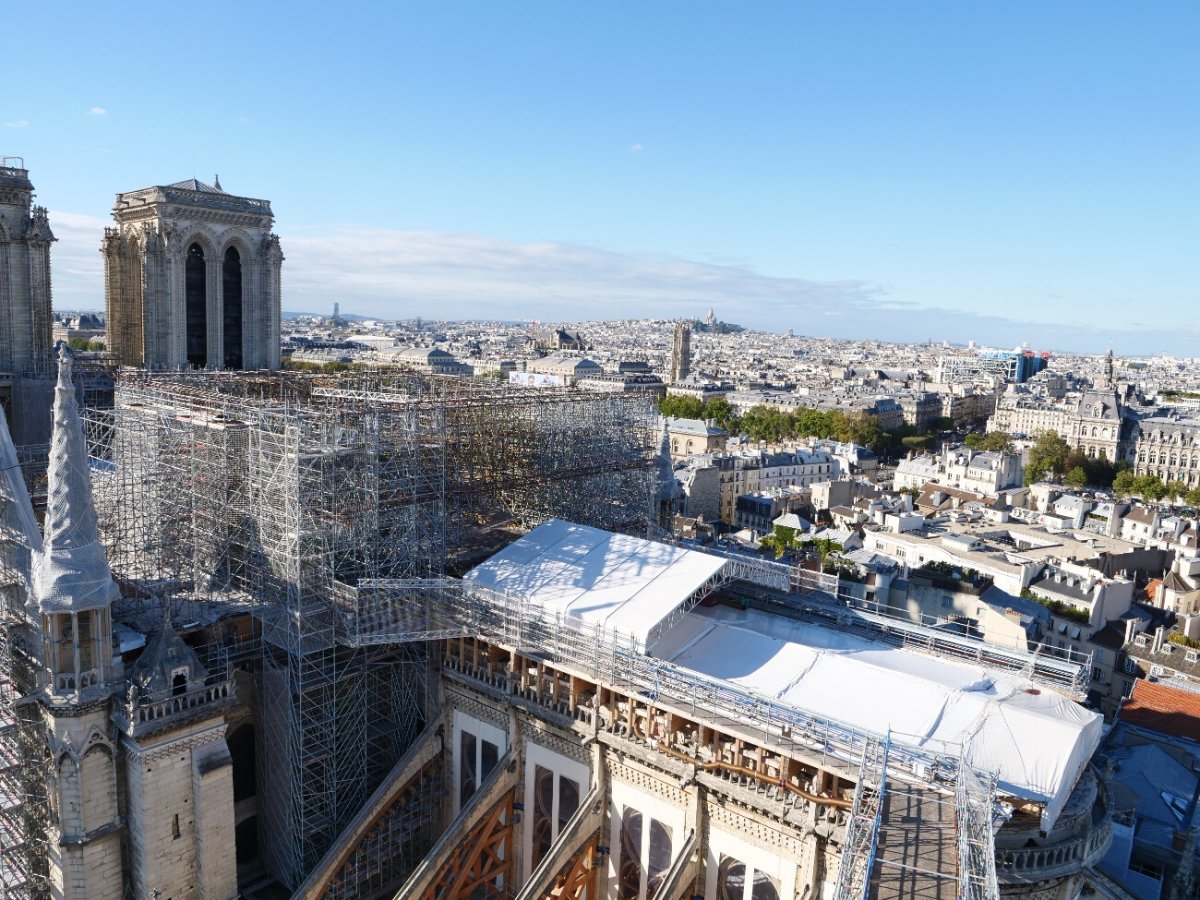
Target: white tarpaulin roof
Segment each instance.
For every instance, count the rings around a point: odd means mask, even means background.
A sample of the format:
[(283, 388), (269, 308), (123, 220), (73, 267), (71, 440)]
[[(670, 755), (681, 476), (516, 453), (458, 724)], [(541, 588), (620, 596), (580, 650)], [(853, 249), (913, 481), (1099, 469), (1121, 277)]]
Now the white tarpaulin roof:
[(900, 650), (853, 636), (755, 610), (739, 611), (718, 607), (694, 610), (653, 644), (653, 656), (726, 680), (814, 714), (879, 734), (891, 730), (893, 741), (934, 750), (960, 744), (967, 747), (967, 760), (977, 768), (996, 772), (1002, 793), (1044, 803), (1044, 827), (1051, 827), (1101, 739), (1102, 718), (1060, 694), (1009, 675)]
[(692, 596), (728, 564), (724, 558), (553, 519), (539, 527), (468, 572), (463, 580), (530, 601), (543, 607), (613, 631), (630, 634), (644, 644), (656, 627), (673, 612), (698, 598)]

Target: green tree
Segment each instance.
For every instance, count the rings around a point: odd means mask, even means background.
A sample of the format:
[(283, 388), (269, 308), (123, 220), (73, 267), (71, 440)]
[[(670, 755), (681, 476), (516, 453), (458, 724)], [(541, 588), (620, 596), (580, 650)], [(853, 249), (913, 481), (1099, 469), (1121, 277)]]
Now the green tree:
[(668, 395), (659, 400), (659, 411), (662, 415), (681, 418), (697, 419), (702, 417), (704, 404), (699, 398), (679, 395)]
[(1188, 492), (1185, 498), (1187, 504), (1192, 507), (1200, 508), (1200, 487), (1196, 487)]
[(1086, 486), (1088, 482), (1088, 478), (1086, 470), (1082, 466), (1077, 466), (1069, 470), (1064, 480), (1066, 485), (1076, 489), (1081, 489)]
[(811, 542), (813, 547), (820, 555), (823, 564), (830, 553), (836, 552), (840, 552), (844, 549), (841, 544), (829, 538), (817, 538)]
[(748, 410), (742, 417), (740, 427), (742, 432), (755, 441), (777, 441), (792, 434), (793, 424), (786, 413), (777, 408), (764, 405), (758, 405)]
[(836, 430), (835, 411), (803, 408), (796, 411), (793, 415), (795, 437), (815, 437), (825, 439), (833, 437)]
[(1136, 479), (1132, 472), (1126, 470), (1117, 473), (1113, 479), (1112, 484), (1112, 489), (1117, 498), (1124, 498), (1129, 496), (1133, 493)]
[(1165, 495), (1173, 501), (1185, 496), (1188, 492), (1188, 487), (1185, 482), (1178, 480), (1171, 480), (1164, 485)]
[(68, 344), (71, 349), (78, 351), (83, 351), (87, 349), (88, 341), (87, 337), (72, 337), (68, 339)]
[(835, 436), (839, 441), (852, 442), (876, 451), (885, 449), (889, 441), (888, 436), (881, 428), (876, 417), (860, 412), (849, 414), (840, 413), (842, 419), (836, 426)]
[(103, 351), (106, 349), (106, 345), (104, 341), (96, 340), (89, 340), (86, 347), (87, 351)]
[(932, 435), (914, 435), (902, 437), (900, 442), (903, 447), (909, 450), (918, 450), (929, 449), (933, 444), (934, 439)]
[(1165, 497), (1167, 490), (1161, 479), (1154, 475), (1144, 475), (1135, 477), (1132, 488), (1132, 493), (1136, 494), (1145, 499), (1157, 502)]
[(718, 426), (732, 433), (736, 432), (739, 424), (737, 415), (731, 404), (724, 398), (715, 398), (704, 403), (699, 417), (707, 420), (711, 419)]
[(1065, 467), (1070, 448), (1066, 441), (1057, 433), (1050, 431), (1043, 431), (1037, 435), (1026, 462), (1024, 479), (1027, 486), (1040, 480), (1048, 474), (1061, 475), (1065, 473)]
[(986, 451), (1008, 453), (1015, 453), (1015, 447), (1011, 435), (1002, 431), (997, 431), (984, 434), (973, 433), (966, 436), (964, 442), (969, 448), (979, 451)]
[(772, 533), (763, 537), (760, 542), (760, 546), (774, 552), (776, 559), (783, 557), (784, 553), (796, 546), (796, 529), (786, 526), (774, 525)]

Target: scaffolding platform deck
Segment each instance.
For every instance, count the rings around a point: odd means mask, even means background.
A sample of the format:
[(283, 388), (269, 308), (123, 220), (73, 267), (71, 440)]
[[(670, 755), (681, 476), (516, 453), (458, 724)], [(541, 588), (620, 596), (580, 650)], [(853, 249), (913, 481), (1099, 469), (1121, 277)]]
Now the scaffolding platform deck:
[(959, 863), (956, 837), (958, 826), (954, 800), (942, 792), (891, 780), (883, 799), (875, 854), (867, 895), (872, 900), (955, 900), (959, 889)]

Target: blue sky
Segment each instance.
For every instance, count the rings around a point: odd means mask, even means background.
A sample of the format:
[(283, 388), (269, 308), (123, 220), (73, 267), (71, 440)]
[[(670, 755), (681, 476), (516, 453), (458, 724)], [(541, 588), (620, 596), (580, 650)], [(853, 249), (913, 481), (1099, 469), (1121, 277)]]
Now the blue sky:
[(1069, 349), (1200, 355), (1200, 53), (1200, 3), (897, 3), (482, 3), (107, 5), (22, 4), (5, 11), (7, 89), (0, 99), (0, 154), (23, 155), (57, 231), (55, 297), (62, 308), (103, 305), (98, 241), (115, 193), (194, 176), (273, 203), (285, 252), (285, 308), (325, 310), (340, 299), (343, 310), (394, 317), (585, 319), (702, 314), (711, 305), (728, 321), (800, 333), (902, 340), (931, 338)]

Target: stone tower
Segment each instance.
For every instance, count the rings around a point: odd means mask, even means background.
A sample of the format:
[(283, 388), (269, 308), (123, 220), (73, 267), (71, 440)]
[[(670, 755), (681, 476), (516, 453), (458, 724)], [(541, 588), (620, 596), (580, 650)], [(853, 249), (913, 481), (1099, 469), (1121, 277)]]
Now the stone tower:
[(118, 750), (110, 719), (113, 697), (122, 680), (119, 661), (113, 658), (111, 604), (119, 596), (101, 543), (92, 498), (86, 449), (71, 376), (71, 359), (65, 348), (60, 361), (53, 411), (53, 428), (48, 471), (48, 498), (41, 551), (35, 554), (33, 585), (42, 630), (44, 685), (39, 697), (44, 711), (51, 772), (48, 789), (51, 813), (49, 829), (51, 892), (57, 898), (122, 898), (124, 889), (117, 779)]
[(108, 349), (118, 355), (122, 364), (172, 370), (191, 368), (228, 369), (279, 368), (280, 352), (281, 252), (278, 238), (271, 230), (274, 219), (269, 202), (226, 194), (217, 178), (212, 186), (194, 179), (117, 195), (113, 211), (115, 227), (106, 228), (102, 246), (106, 271), (105, 287)]
[[(111, 607), (119, 597), (101, 542), (91, 490), (87, 453), (71, 375), (71, 357), (64, 347), (59, 365), (48, 476), (48, 500), (41, 546), (34, 554), (32, 589), (41, 626), (43, 671), (38, 694), (45, 720), (50, 776), (49, 862), (51, 894), (58, 899), (168, 896), (177, 900), (231, 900), (237, 895), (232, 768), (224, 717), (235, 697), (231, 680), (210, 674), (172, 627), (166, 614), (127, 674), (114, 646)], [(117, 790), (122, 773), (126, 791)]]
[[(48, 388), (22, 397), (23, 387), (32, 393), (40, 375), (45, 381), (52, 371), (50, 246), (54, 239), (45, 208), (32, 205), (34, 188), (20, 158), (0, 158), (0, 404), (13, 422), (13, 436), (16, 444), (44, 442), (46, 423), (32, 420), (48, 420), (46, 413)], [(25, 408), (40, 405), (41, 409)]]
[(690, 371), (690, 343), (691, 329), (686, 323), (678, 323), (675, 327), (672, 352), (670, 378), (670, 383), (677, 383), (683, 381), (688, 375)]

